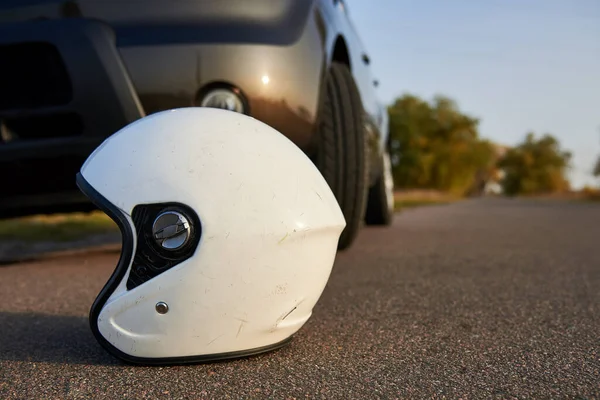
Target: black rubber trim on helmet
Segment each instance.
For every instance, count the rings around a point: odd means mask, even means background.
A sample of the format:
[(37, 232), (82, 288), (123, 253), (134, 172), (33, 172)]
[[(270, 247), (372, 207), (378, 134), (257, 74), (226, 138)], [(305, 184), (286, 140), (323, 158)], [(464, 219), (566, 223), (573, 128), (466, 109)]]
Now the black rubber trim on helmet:
[(117, 287), (125, 275), (133, 257), (134, 240), (133, 232), (129, 222), (121, 211), (91, 186), (79, 172), (76, 176), (76, 183), (79, 188), (89, 199), (95, 205), (112, 219), (120, 229), (122, 237), (122, 249), (118, 263), (113, 273), (92, 304), (89, 315), (89, 324), (95, 338), (109, 354), (125, 362), (132, 364), (153, 365), (157, 366), (164, 365), (170, 365), (213, 362), (246, 357), (276, 350), (288, 344), (292, 340), (293, 335), (277, 343), (257, 348), (233, 352), (194, 356), (150, 358), (132, 356), (121, 351), (104, 338), (100, 332), (97, 323), (98, 317), (107, 300)]

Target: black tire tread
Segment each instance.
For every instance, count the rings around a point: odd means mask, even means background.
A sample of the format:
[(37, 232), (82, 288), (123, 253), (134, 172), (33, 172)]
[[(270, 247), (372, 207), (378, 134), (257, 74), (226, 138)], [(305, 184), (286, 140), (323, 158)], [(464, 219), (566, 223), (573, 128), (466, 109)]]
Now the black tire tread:
[(347, 225), (340, 237), (338, 248), (343, 249), (348, 248), (354, 240), (363, 222), (366, 210), (367, 195), (368, 163), (366, 155), (366, 138), (363, 121), (364, 115), (359, 93), (351, 74), (347, 66), (333, 62), (330, 68), (325, 87), (326, 92), (323, 107), (323, 116), (320, 123), (321, 145), (319, 151), (319, 168), (335, 195), (345, 216)]
[(387, 226), (391, 224), (393, 220), (393, 214), (388, 213), (387, 206), (386, 192), (383, 169), (384, 167), (382, 160), (381, 165), (382, 172), (375, 184), (370, 188), (368, 196), (367, 207), (365, 217), (365, 221), (367, 225), (383, 225)]

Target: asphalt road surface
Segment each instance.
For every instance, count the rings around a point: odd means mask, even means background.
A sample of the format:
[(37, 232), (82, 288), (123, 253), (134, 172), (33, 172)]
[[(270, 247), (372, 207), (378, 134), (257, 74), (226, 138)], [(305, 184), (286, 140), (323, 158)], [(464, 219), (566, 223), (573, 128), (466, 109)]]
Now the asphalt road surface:
[(330, 281), (312, 317), (290, 344), (279, 351), (240, 360), (192, 366), (158, 367), (127, 366), (114, 359), (96, 343), (85, 319), (92, 301), (116, 265), (118, 254), (95, 254), (0, 267), (0, 398), (46, 399), (79, 398), (328, 398), (345, 399), (380, 398), (562, 398), (585, 399), (600, 398), (600, 205), (518, 200), (485, 199), (444, 206), (419, 208), (398, 214), (391, 229), (365, 228), (353, 249), (339, 254)]

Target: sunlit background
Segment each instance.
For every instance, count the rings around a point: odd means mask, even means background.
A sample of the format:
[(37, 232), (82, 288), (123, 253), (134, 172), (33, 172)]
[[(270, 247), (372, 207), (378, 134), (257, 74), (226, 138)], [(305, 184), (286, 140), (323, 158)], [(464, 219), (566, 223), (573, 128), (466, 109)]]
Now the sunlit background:
[(523, 140), (527, 131), (550, 133), (559, 139), (562, 146), (573, 154), (569, 177), (574, 190), (586, 185), (598, 185), (591, 173), (600, 150), (600, 1), (596, 0), (415, 0), (411, 1), (383, 0), (373, 2), (346, 0), (350, 15), (371, 57), (373, 70), (380, 82), (379, 91), (382, 101), (389, 103), (407, 91), (428, 100), (438, 93), (454, 98), (462, 110), (481, 119), (480, 134), (502, 145), (512, 146)]

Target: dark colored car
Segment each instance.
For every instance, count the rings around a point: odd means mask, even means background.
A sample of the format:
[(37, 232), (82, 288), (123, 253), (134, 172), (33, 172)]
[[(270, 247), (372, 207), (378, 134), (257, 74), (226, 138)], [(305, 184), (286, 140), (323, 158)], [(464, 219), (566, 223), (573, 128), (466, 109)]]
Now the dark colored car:
[(348, 224), (340, 240), (340, 248), (349, 247), (362, 223), (390, 224), (393, 208), (391, 170), (388, 153), (387, 111), (377, 100), (376, 83), (370, 69), (370, 59), (355, 30), (343, 0), (198, 0), (194, 1), (130, 0), (115, 2), (104, 0), (59, 1), (53, 0), (0, 0), (0, 164), (2, 171), (0, 211), (5, 217), (32, 213), (77, 210), (92, 206), (78, 192), (73, 177), (91, 151), (113, 132), (142, 116), (167, 109), (195, 106), (221, 107), (247, 114), (272, 126), (297, 144), (315, 163), (331, 186), (342, 208)]

